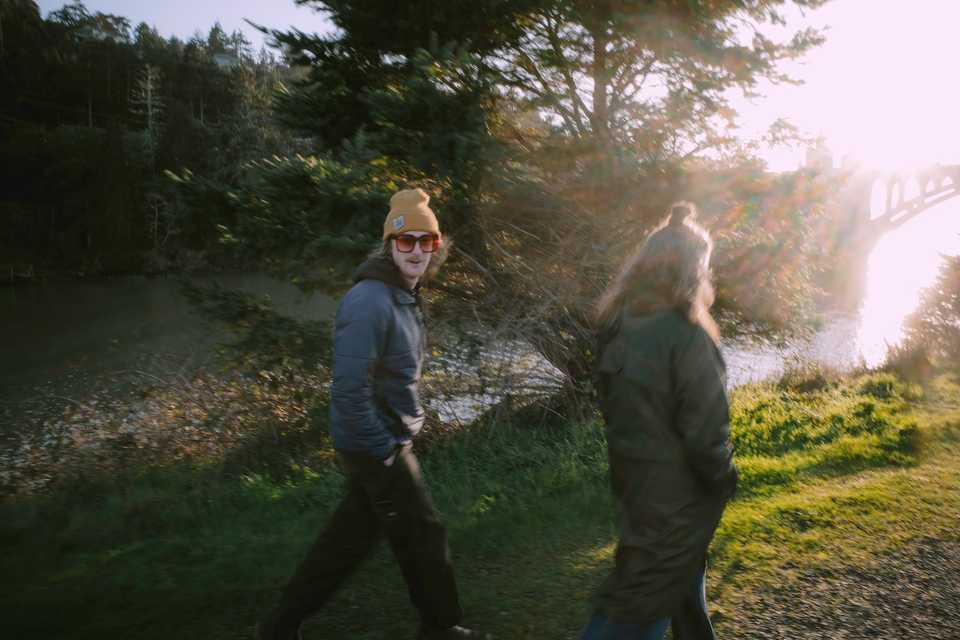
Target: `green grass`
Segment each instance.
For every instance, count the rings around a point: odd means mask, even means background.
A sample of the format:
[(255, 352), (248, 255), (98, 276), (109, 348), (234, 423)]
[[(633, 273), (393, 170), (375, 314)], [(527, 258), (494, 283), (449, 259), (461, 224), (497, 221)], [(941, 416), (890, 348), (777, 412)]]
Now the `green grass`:
[[(0, 560), (0, 599), (6, 629), (19, 638), (241, 638), (270, 603), (339, 498), (343, 480), (332, 466), (299, 470), (282, 483), (263, 476), (227, 477), (219, 469), (183, 466), (78, 485), (54, 495), (2, 505), (0, 542), (7, 551)], [(871, 374), (853, 379), (749, 386), (734, 392), (732, 427), (742, 474), (742, 488), (724, 518), (712, 551), (711, 595), (722, 629), (736, 629), (728, 612), (743, 592), (794, 569), (836, 557), (863, 559), (922, 533), (949, 531), (960, 510), (958, 385), (944, 377), (923, 389), (886, 374)], [(590, 594), (610, 566), (615, 536), (602, 430), (596, 423), (549, 428), (507, 425), (462, 431), (436, 441), (422, 461), (436, 501), (445, 515), (468, 622), (492, 631), (500, 638), (573, 638), (588, 614)], [(399, 572), (386, 550), (380, 550), (305, 631), (306, 638), (412, 638), (416, 625)], [(852, 552), (837, 552), (850, 546), (851, 535), (859, 541)]]
[(811, 391), (801, 392), (792, 386), (769, 384), (740, 387), (733, 394), (731, 408), (731, 431), (741, 472), (741, 495), (767, 494), (790, 486), (812, 474), (847, 474), (875, 466), (912, 464), (917, 446), (919, 434), (915, 418), (906, 410), (920, 399), (923, 393), (918, 386), (904, 384), (888, 373), (866, 375), (850, 382), (828, 384)]

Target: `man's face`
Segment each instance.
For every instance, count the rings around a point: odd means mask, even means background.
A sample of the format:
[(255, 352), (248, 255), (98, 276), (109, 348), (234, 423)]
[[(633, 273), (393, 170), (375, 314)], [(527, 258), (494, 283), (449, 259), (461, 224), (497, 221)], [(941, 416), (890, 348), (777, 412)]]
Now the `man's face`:
[[(428, 232), (411, 231), (391, 239), (391, 251), (394, 262), (405, 279), (413, 286), (423, 275), (429, 265), (432, 253), (423, 251), (420, 238), (433, 235)], [(409, 251), (400, 251), (408, 248), (412, 249)], [(416, 240), (411, 241), (411, 237)]]

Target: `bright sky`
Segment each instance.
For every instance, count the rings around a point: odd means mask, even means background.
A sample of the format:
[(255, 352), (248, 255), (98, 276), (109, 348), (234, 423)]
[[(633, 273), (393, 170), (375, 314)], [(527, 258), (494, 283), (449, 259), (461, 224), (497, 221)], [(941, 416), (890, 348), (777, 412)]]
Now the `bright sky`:
[[(814, 26), (829, 25), (826, 44), (806, 56), (804, 63), (794, 68), (793, 74), (807, 83), (797, 87), (769, 87), (766, 99), (753, 106), (741, 106), (742, 121), (745, 131), (755, 132), (764, 129), (781, 114), (808, 133), (824, 136), (837, 161), (847, 154), (855, 154), (865, 165), (885, 169), (960, 163), (960, 94), (957, 90), (958, 80), (960, 0), (834, 0), (804, 19)], [(779, 150), (766, 155), (773, 170), (788, 170), (798, 168), (804, 152)]]
[[(308, 8), (296, 6), (293, 0), (84, 0), (84, 4), (91, 13), (100, 12), (128, 17), (133, 28), (142, 21), (155, 27), (164, 38), (174, 35), (185, 41), (198, 30), (205, 35), (217, 20), (228, 34), (239, 28), (253, 44), (255, 50), (259, 49), (264, 40), (262, 34), (246, 23), (245, 18), (267, 27), (284, 29), (292, 25), (307, 33), (327, 30), (328, 24), (321, 15)], [(66, 0), (36, 0), (44, 17), (67, 4)]]

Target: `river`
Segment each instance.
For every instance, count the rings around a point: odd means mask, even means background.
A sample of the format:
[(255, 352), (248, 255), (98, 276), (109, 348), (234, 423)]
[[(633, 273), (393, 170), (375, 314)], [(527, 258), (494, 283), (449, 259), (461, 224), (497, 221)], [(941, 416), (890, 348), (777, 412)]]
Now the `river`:
[[(214, 362), (217, 345), (230, 337), (226, 329), (197, 314), (181, 296), (175, 280), (129, 277), (94, 281), (65, 282), (0, 288), (0, 418), (29, 419), (30, 404), (52, 399), (65, 403), (84, 398), (92, 386), (110, 383), (122, 391), (125, 385), (175, 373), (184, 374)], [(866, 297), (858, 314), (828, 314), (821, 330), (808, 339), (782, 346), (746, 341), (728, 341), (723, 347), (732, 386), (776, 376), (796, 362), (820, 362), (841, 370), (863, 363), (871, 367), (882, 363), (888, 347), (901, 339), (903, 320), (916, 306), (922, 289), (934, 282), (943, 254), (960, 255), (960, 203), (945, 202), (880, 240), (869, 260)], [(225, 286), (268, 297), (278, 310), (305, 320), (329, 317), (335, 301), (321, 295), (305, 296), (293, 285), (257, 274), (215, 277)], [(494, 398), (465, 398), (451, 409), (441, 411), (445, 418), (465, 420)], [(18, 426), (0, 421), (0, 436)]]
[[(181, 294), (178, 280), (129, 276), (87, 281), (65, 281), (0, 287), (0, 438), (42, 420), (68, 404), (84, 402), (107, 389), (112, 396), (135, 392), (140, 385), (184, 376), (215, 363), (219, 346), (232, 339), (229, 330), (197, 312)], [(335, 302), (323, 295), (306, 296), (294, 285), (260, 274), (233, 274), (193, 278), (196, 283), (206, 285), (217, 284), (267, 298), (279, 312), (303, 319), (327, 318), (335, 308)]]
[(723, 350), (728, 363), (731, 384), (735, 385), (779, 375), (793, 363), (815, 362), (841, 370), (864, 364), (872, 368), (883, 363), (889, 347), (902, 341), (904, 320), (918, 305), (922, 290), (934, 283), (945, 255), (960, 255), (960, 204), (955, 200), (942, 203), (881, 238), (869, 257), (864, 300), (856, 313), (827, 313), (821, 329), (808, 340), (800, 340), (782, 347), (752, 342), (736, 341), (725, 344)]

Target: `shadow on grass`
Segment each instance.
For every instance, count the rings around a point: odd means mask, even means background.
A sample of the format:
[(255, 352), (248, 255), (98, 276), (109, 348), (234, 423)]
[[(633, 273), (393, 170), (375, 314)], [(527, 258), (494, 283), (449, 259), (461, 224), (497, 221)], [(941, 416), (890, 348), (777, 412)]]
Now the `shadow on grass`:
[[(225, 476), (219, 468), (178, 466), (77, 485), (49, 495), (2, 505), (0, 539), (6, 548), (18, 550), (0, 560), (5, 626), (19, 638), (130, 638), (243, 637), (257, 616), (267, 608), (340, 497), (343, 478), (330, 462), (275, 478), (256, 474)], [(550, 430), (498, 429), (495, 434), (461, 433), (433, 445), (424, 462), (425, 472), (449, 527), (464, 600), (472, 621), (489, 626), (504, 613), (515, 619), (517, 603), (542, 597), (566, 570), (556, 557), (582, 546), (592, 512), (596, 529), (610, 535), (603, 440), (597, 427)], [(382, 548), (310, 626), (311, 637), (412, 637), (415, 623), (399, 571)], [(517, 575), (524, 565), (533, 572), (528, 578)], [(542, 559), (530, 566), (533, 550)]]

